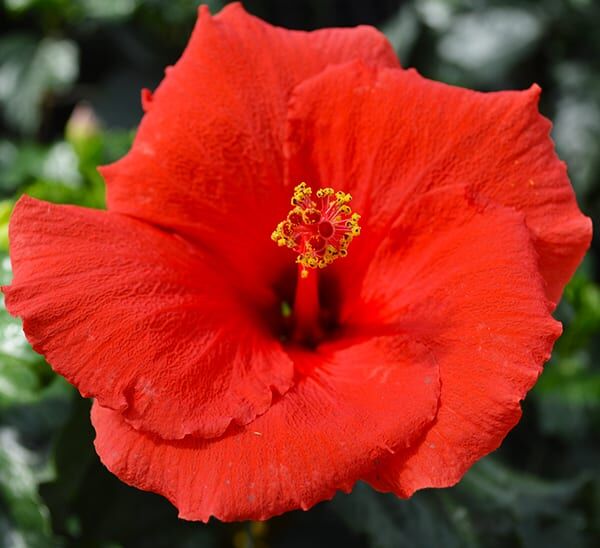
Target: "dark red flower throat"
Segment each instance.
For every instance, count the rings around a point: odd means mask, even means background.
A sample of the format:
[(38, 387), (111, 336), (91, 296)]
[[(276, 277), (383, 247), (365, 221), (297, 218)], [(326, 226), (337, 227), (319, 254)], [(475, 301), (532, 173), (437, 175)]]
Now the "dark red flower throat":
[(296, 186), (291, 201), (292, 208), (285, 219), (278, 224), (271, 237), (280, 246), (288, 247), (297, 253), (296, 262), (298, 266), (296, 287), (292, 310), (286, 305), (282, 306), (282, 314), (289, 324), (289, 332), (292, 342), (314, 347), (323, 337), (325, 332), (319, 297), (319, 270), (328, 266), (338, 259), (347, 255), (349, 246), (354, 237), (359, 236), (361, 229), (359, 225), (360, 215), (352, 212), (349, 204), (352, 198), (350, 194), (328, 188), (321, 188), (313, 195), (312, 189), (303, 182)]

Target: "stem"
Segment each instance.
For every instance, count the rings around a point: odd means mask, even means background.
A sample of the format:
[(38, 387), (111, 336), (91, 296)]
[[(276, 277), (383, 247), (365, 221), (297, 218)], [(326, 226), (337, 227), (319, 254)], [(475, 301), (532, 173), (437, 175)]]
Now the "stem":
[(308, 276), (304, 277), (302, 275), (303, 266), (299, 264), (296, 289), (293, 310), (293, 333), (292, 338), (295, 342), (302, 343), (315, 343), (322, 335), (319, 319), (319, 315), (320, 309), (318, 291), (318, 271), (315, 269), (308, 269)]

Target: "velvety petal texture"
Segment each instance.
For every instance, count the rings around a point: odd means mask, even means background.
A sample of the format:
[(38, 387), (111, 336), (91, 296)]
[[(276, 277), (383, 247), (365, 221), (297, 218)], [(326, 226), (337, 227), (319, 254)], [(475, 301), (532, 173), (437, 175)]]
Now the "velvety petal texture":
[(538, 271), (536, 254), (523, 216), (512, 209), (494, 204), (460, 187), (428, 192), (401, 214), (370, 263), (361, 287), (360, 297), (345, 310), (349, 321), (354, 322), (356, 331), (362, 332), (378, 324), (383, 329), (407, 328), (431, 350), (440, 366), (441, 386), (440, 405), (436, 420), (420, 444), (406, 451), (400, 450), (377, 465), (367, 478), (377, 488), (408, 496), (418, 488), (453, 485), (475, 461), (495, 449), (521, 416), (520, 402), (537, 379), (556, 339), (561, 333), (560, 325), (549, 315), (543, 281)]
[(105, 465), (127, 483), (162, 494), (176, 505), (182, 518), (207, 521), (211, 515), (223, 520), (264, 519), (291, 509), (308, 508), (320, 501), (331, 498), (337, 490), (350, 491), (357, 478), (371, 468), (374, 460), (392, 452), (392, 447), (412, 445), (435, 416), (439, 392), (438, 367), (429, 349), (408, 336), (397, 335), (371, 338), (364, 341), (325, 344), (315, 354), (291, 353), (300, 376), (294, 387), (265, 414), (246, 427), (233, 430), (215, 441), (187, 440), (169, 442), (136, 432), (117, 413), (95, 405), (91, 416), (97, 434), (96, 449)]
[(279, 342), (257, 322), (246, 297), (210, 258), (181, 238), (135, 220), (116, 214), (69, 206), (56, 206), (25, 197), (17, 203), (10, 225), (11, 257), (14, 270), (13, 284), (5, 290), (7, 309), (23, 319), (25, 332), (34, 349), (45, 356), (54, 369), (77, 387), (84, 396), (96, 398), (102, 405), (119, 411), (134, 427), (171, 439), (193, 434), (209, 437), (221, 435), (232, 421), (245, 425), (270, 406), (273, 392), (282, 394), (292, 385), (293, 365)]
[(347, 29), (328, 29), (312, 32), (289, 31), (272, 26), (246, 13), (239, 4), (231, 4), (213, 18), (205, 5), (201, 8), (198, 22), (185, 52), (151, 97), (144, 95), (145, 115), (140, 126), (132, 149), (122, 160), (101, 170), (108, 185), (108, 206), (110, 210), (126, 213), (195, 237), (215, 254), (224, 257), (245, 276), (262, 281), (272, 278), (277, 265), (288, 258), (264, 244), (264, 239), (286, 212), (291, 190), (284, 187), (283, 147), (288, 99), (297, 84), (328, 66), (357, 59), (379, 66), (398, 67), (398, 62), (391, 47), (382, 34), (370, 27)]
[[(353, 207), (362, 214), (369, 226), (355, 243), (349, 260), (356, 269), (366, 265), (373, 247), (385, 234), (400, 212), (414, 206), (413, 202), (430, 190), (441, 190), (459, 184), (468, 186), (476, 193), (521, 212), (525, 217), (538, 258), (548, 297), (555, 304), (590, 244), (592, 222), (579, 211), (564, 165), (557, 157), (549, 137), (550, 123), (538, 113), (537, 107), (540, 89), (536, 86), (522, 92), (481, 93), (427, 80), (414, 71), (379, 69), (356, 62), (347, 66), (333, 67), (297, 87), (290, 107), (287, 146), (289, 180), (332, 186), (353, 193)], [(347, 263), (338, 266), (346, 271), (352, 270)]]
[(286, 147), (289, 180), (303, 179), (337, 187), (354, 194), (353, 207), (363, 214), (363, 231), (347, 260), (332, 267), (341, 290), (340, 320), (359, 332), (388, 332), (398, 327), (414, 329), (414, 336), (430, 346), (440, 365), (442, 388), (438, 416), (422, 443), (408, 451), (398, 451), (377, 465), (366, 478), (379, 489), (407, 496), (420, 488), (455, 484), (473, 462), (496, 448), (521, 415), (520, 401), (534, 384), (561, 328), (548, 315), (591, 241), (591, 222), (579, 212), (563, 163), (557, 159), (548, 135), (550, 125), (537, 111), (538, 87), (525, 92), (479, 93), (429, 81), (412, 71), (378, 69), (359, 63), (332, 68), (298, 86), (291, 103)]
[[(155, 91), (142, 91), (144, 117), (130, 153), (102, 171), (107, 181), (108, 213), (21, 198), (10, 222), (10, 248), (15, 280), (4, 291), (9, 312), (20, 317), (31, 345), (86, 396), (95, 398), (92, 415), (101, 462), (125, 482), (167, 496), (185, 519), (262, 520), (292, 509), (307, 508), (364, 478), (376, 488), (406, 497), (420, 488), (455, 484), (474, 461), (495, 449), (521, 416), (520, 402), (535, 382), (561, 330), (550, 314), (591, 241), (591, 223), (578, 209), (563, 163), (556, 158), (547, 122), (537, 111), (539, 87), (520, 92), (480, 93), (432, 82), (400, 67), (387, 40), (373, 28), (329, 29), (308, 33), (275, 28), (251, 16), (235, 3), (213, 18), (204, 6), (186, 51)], [(269, 236), (289, 210), (293, 188), (304, 180), (314, 189), (327, 186), (343, 192), (321, 205), (333, 219), (325, 230), (354, 237), (348, 256), (312, 276), (312, 290), (294, 292), (301, 280), (291, 250), (278, 248)], [(349, 191), (363, 231), (339, 218)], [(296, 337), (300, 310), (311, 318), (311, 337)], [(311, 228), (308, 210), (298, 226)]]

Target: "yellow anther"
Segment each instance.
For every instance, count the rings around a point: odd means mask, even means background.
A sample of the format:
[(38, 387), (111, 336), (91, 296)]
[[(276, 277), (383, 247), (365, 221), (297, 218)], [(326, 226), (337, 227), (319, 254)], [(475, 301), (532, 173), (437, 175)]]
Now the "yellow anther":
[(330, 188), (323, 188), (318, 190), (317, 189), (316, 196), (320, 198), (327, 196), (330, 196), (334, 194), (334, 190)]
[(302, 267), (301, 275), (305, 278), (308, 274), (307, 268), (324, 268), (340, 257), (346, 256), (348, 247), (353, 238), (359, 235), (361, 230), (359, 225), (360, 215), (353, 212), (347, 204), (353, 199), (350, 194), (327, 187), (318, 189), (313, 195), (312, 189), (303, 182), (295, 187), (291, 201), (292, 208), (284, 221), (280, 222), (270, 237), (280, 246), (285, 246), (297, 252), (298, 256), (296, 260)]

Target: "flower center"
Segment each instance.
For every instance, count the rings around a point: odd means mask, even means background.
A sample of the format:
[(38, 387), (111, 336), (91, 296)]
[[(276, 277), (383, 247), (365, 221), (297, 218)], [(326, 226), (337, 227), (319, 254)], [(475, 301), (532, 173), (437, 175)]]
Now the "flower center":
[(308, 269), (324, 268), (340, 257), (346, 257), (349, 243), (362, 231), (359, 225), (360, 215), (352, 212), (348, 204), (352, 199), (351, 195), (340, 191), (336, 192), (331, 188), (320, 188), (314, 195), (311, 188), (303, 182), (295, 187), (291, 203), (292, 207), (285, 220), (279, 223), (271, 237), (280, 246), (285, 246), (298, 253), (296, 261), (302, 267), (301, 274), (305, 279), (308, 275)]
[[(349, 243), (362, 231), (359, 225), (360, 215), (352, 212), (348, 204), (352, 199), (350, 194), (323, 187), (313, 194), (312, 189), (303, 182), (296, 186), (291, 201), (292, 208), (284, 221), (279, 223), (271, 237), (280, 246), (286, 246), (297, 253), (298, 274), (293, 309), (287, 308), (288, 314), (282, 314), (291, 327), (291, 341), (313, 348), (325, 336), (324, 320), (319, 300), (318, 273), (315, 269), (324, 268), (340, 257), (346, 257)], [(309, 268), (313, 271), (309, 276)]]

